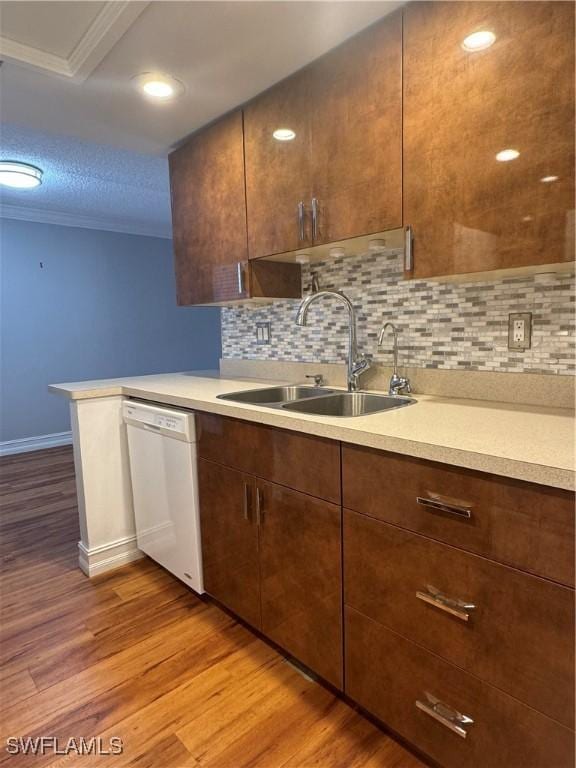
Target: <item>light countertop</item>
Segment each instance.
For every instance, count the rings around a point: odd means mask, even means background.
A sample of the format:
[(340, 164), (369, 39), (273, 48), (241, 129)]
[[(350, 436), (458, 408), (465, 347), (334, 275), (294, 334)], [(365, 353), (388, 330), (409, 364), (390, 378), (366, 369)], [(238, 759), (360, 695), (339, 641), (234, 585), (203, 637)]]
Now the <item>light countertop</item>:
[(217, 395), (236, 391), (274, 386), (278, 381), (222, 378), (218, 373), (192, 372), (56, 384), (50, 386), (50, 391), (78, 400), (123, 395), (195, 410), (214, 413), (356, 444), (570, 490), (575, 489), (574, 432), (574, 412), (570, 410), (421, 395), (414, 396), (418, 404), (409, 407), (360, 417), (340, 418), (295, 413), (276, 408), (235, 403), (216, 399)]

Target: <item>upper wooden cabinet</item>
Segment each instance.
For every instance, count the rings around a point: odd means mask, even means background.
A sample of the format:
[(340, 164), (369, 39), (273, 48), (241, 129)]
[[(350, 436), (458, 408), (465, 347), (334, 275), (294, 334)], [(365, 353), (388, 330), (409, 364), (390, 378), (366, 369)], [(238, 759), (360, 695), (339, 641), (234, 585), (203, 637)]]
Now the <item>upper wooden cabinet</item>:
[[(310, 97), (308, 71), (303, 70), (271, 88), (246, 106), (244, 110), (246, 166), (246, 193), (247, 197), (249, 257), (255, 258), (292, 250), (311, 244), (311, 227), (307, 213), (312, 195), (310, 172)], [(295, 135), (292, 140), (278, 140), (272, 135), (277, 129), (291, 129)]]
[[(404, 132), (403, 163), (404, 187), (404, 224), (413, 226), (415, 278), (479, 272), (572, 260), (572, 233), (574, 218), (574, 4), (567, 2), (412, 2), (404, 8)], [(467, 36), (480, 30), (491, 31), (495, 37), (493, 45), (482, 50), (468, 51), (461, 45)], [(505, 150), (516, 150), (515, 160), (499, 161), (497, 155)]]
[[(362, 32), (199, 133), (170, 157), (174, 235), (179, 304), (222, 303), (249, 298), (296, 298), (301, 295), (300, 266), (258, 259), (405, 226), (412, 228), (413, 257), (407, 276), (422, 278), (478, 273), (567, 262), (573, 258), (574, 204), (574, 5), (570, 2), (457, 2), (412, 2)], [(472, 32), (492, 32), (493, 44), (478, 50), (467, 50), (464, 41)], [(273, 133), (282, 129), (293, 132), (291, 140), (278, 140)]]
[(322, 57), (310, 66), (310, 138), (312, 193), (318, 202), (317, 230), (313, 243), (320, 244), (401, 227), (402, 223), (402, 15), (397, 11)]
[[(276, 254), (401, 226), (402, 98), (402, 17), (396, 13), (353, 38), (255, 99), (245, 107), (246, 176), (249, 253), (250, 258)], [(274, 130), (291, 129), (295, 135), (291, 141), (274, 139)]]
[(188, 142), (171, 154), (169, 158), (175, 263), (178, 305), (221, 303), (259, 297), (284, 298), (299, 298), (301, 293), (300, 265), (264, 263), (249, 266), (248, 261), (244, 159), (243, 118), (241, 110), (228, 115), (192, 136)]
[(238, 110), (193, 136), (185, 145), (171, 154), (169, 159), (177, 294), (178, 304), (185, 305), (223, 301), (247, 297), (246, 264), (247, 258), (246, 213), (242, 119), (242, 113)]

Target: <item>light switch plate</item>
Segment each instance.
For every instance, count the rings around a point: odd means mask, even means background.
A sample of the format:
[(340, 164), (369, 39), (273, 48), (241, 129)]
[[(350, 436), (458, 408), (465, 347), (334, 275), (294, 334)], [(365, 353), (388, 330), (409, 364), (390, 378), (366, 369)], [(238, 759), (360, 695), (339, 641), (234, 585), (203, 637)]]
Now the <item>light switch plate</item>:
[(531, 348), (532, 322), (532, 313), (509, 313), (508, 334), (508, 348), (512, 350), (518, 350), (523, 351)]

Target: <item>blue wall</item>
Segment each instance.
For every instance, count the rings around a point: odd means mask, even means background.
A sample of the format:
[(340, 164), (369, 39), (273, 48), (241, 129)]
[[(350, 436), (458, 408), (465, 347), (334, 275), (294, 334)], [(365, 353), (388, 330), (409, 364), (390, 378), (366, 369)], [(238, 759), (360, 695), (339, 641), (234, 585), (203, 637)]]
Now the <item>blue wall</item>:
[(171, 240), (3, 219), (1, 225), (0, 386), (0, 441), (65, 431), (69, 429), (68, 402), (46, 391), (49, 383), (184, 370), (217, 368), (221, 350), (220, 315), (218, 308), (180, 308), (176, 305)]

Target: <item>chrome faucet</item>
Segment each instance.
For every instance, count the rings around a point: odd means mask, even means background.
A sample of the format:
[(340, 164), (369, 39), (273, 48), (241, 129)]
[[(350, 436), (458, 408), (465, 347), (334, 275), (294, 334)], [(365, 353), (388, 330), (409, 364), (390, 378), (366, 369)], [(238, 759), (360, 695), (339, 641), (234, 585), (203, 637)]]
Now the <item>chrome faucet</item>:
[(335, 298), (345, 305), (348, 311), (349, 321), (349, 338), (348, 361), (347, 380), (348, 392), (354, 392), (358, 390), (358, 383), (360, 375), (370, 367), (370, 361), (363, 355), (358, 355), (357, 345), (356, 322), (355, 310), (351, 301), (346, 295), (340, 292), (330, 291), (324, 290), (310, 295), (301, 302), (296, 318), (296, 324), (300, 326), (307, 326), (307, 315), (310, 305), (321, 298), (326, 297), (331, 297)]
[(391, 327), (393, 335), (393, 373), (389, 385), (389, 395), (410, 394), (411, 391), (409, 378), (398, 376), (398, 335), (397, 330), (392, 322), (387, 322), (382, 326), (378, 340), (378, 347), (382, 346), (384, 336), (387, 329)]

